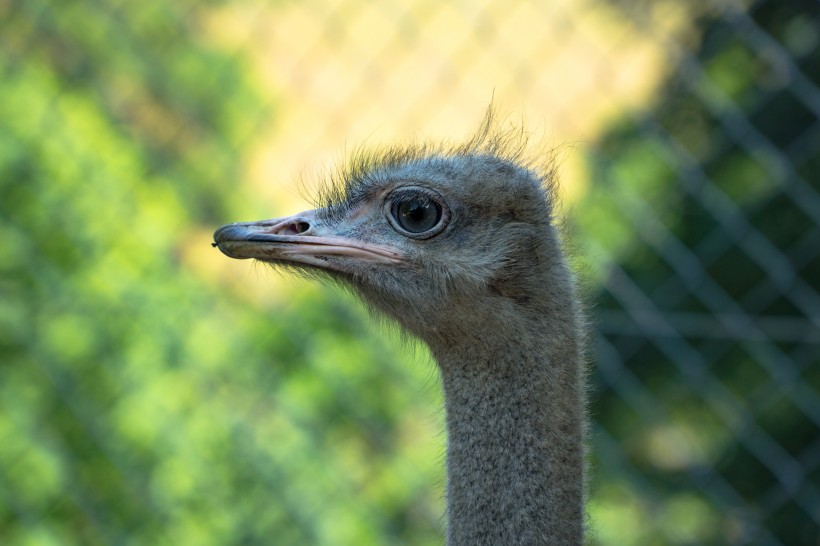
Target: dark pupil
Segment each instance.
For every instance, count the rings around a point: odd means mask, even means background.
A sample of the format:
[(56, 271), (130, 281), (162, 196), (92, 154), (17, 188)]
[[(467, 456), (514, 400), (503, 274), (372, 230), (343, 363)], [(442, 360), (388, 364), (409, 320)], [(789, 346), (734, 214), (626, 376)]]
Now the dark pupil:
[(420, 196), (401, 201), (397, 204), (394, 210), (394, 216), (401, 227), (407, 231), (413, 233), (421, 233), (429, 230), (437, 225), (441, 217), (441, 210), (438, 204), (431, 200), (425, 197)]

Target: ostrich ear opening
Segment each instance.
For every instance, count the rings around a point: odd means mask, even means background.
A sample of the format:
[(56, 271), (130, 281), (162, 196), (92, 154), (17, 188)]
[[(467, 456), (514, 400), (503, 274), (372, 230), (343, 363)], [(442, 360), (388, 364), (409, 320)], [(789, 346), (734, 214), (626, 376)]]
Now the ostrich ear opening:
[(531, 226), (521, 223), (513, 223), (503, 227), (504, 235), (503, 239), (511, 242), (506, 245), (501, 254), (500, 265), (495, 271), (489, 283), (490, 289), (502, 297), (509, 298), (521, 304), (527, 303), (533, 291), (533, 283), (539, 282), (535, 272), (540, 260), (540, 240), (535, 231)]

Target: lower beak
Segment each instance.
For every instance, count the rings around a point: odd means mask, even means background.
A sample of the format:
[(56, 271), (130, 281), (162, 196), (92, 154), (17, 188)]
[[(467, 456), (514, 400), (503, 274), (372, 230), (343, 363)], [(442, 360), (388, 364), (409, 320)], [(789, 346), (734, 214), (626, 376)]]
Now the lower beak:
[(253, 258), (270, 262), (290, 262), (304, 264), (332, 270), (346, 269), (341, 262), (332, 257), (343, 257), (362, 263), (393, 264), (402, 263), (402, 255), (391, 247), (344, 237), (333, 234), (317, 220), (315, 211), (309, 211), (288, 217), (254, 222), (228, 224), (216, 230), (213, 245), (226, 255), (236, 259), (244, 259)]

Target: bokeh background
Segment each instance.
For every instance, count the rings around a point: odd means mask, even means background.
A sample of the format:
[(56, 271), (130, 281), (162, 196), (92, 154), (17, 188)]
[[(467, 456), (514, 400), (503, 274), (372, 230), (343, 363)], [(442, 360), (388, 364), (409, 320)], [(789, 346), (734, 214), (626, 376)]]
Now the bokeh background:
[(426, 351), (373, 324), (359, 305), (346, 294), (225, 257), (209, 247), (211, 231), (224, 222), (272, 217), (309, 207), (304, 194), (354, 146), (418, 139), (461, 139), (476, 127), (490, 101), (513, 122), (523, 121), (543, 149), (558, 148), (565, 200), (594, 332), (592, 337), (590, 542), (604, 545), (719, 544), (799, 545), (820, 543), (820, 11), (815, 0), (722, 0), (384, 1), (0, 0), (0, 545), (285, 545), (442, 544), (444, 438), (438, 377)]

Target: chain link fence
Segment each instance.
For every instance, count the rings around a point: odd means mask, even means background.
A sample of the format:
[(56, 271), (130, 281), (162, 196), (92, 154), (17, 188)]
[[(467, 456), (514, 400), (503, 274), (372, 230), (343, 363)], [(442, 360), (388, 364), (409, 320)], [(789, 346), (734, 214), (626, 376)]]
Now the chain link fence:
[(595, 330), (591, 398), (592, 429), (591, 542), (605, 544), (819, 544), (820, 532), (820, 9), (814, 0), (660, 2), (632, 1), (371, 4), (340, 0), (319, 5), (251, 2), (103, 2), (92, 8), (79, 2), (0, 1), (0, 513), (0, 544), (432, 544), (441, 543), (441, 442), (432, 441), (442, 426), (432, 373), (377, 335), (351, 303), (332, 293), (299, 292), (286, 304), (261, 287), (283, 281), (237, 277), (205, 251), (212, 227), (266, 210), (267, 202), (293, 199), (270, 193), (271, 178), (292, 175), (291, 167), (271, 166), (266, 150), (298, 157), (297, 163), (330, 156), (390, 118), (409, 133), (458, 125), (457, 135), (477, 119), (495, 85), (497, 98), (514, 95), (550, 114), (549, 132), (579, 143), (567, 169), (572, 214)]
[[(817, 389), (820, 333), (820, 230), (820, 103), (817, 40), (800, 33), (818, 25), (817, 4), (758, 2), (743, 10), (733, 5), (703, 19), (703, 39), (691, 52), (669, 43), (677, 68), (668, 80), (659, 103), (604, 138), (594, 152), (600, 206), (619, 218), (632, 236), (614, 256), (602, 249), (610, 265), (597, 308), (598, 326), (598, 464), (614, 474), (630, 476), (645, 501), (663, 505), (662, 499), (686, 489), (720, 518), (727, 542), (734, 544), (810, 544), (819, 540), (820, 497), (818, 489), (820, 402)], [(639, 22), (641, 10), (628, 11)]]

